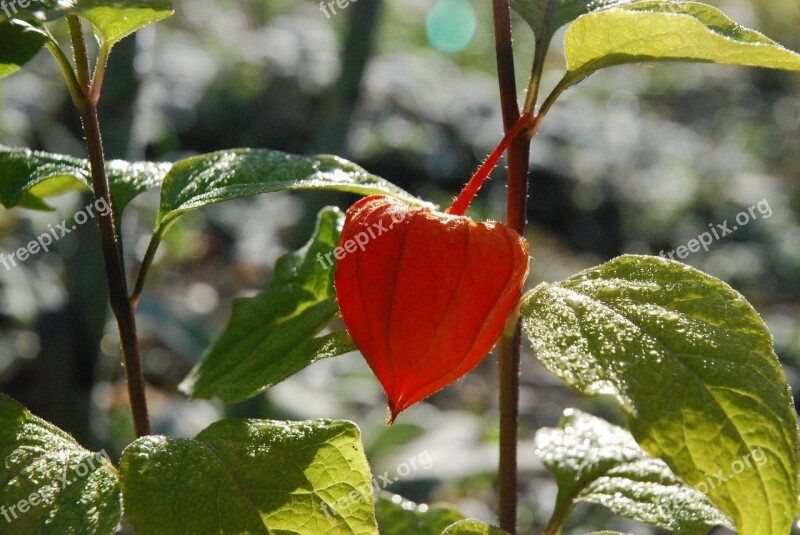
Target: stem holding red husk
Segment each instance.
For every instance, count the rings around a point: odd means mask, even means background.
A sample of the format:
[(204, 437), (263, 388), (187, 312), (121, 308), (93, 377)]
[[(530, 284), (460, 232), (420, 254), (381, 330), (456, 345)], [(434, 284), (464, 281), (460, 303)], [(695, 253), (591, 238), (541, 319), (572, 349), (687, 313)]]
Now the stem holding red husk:
[(496, 166), (503, 154), (522, 131), (530, 127), (533, 121), (533, 117), (528, 114), (522, 114), (512, 128), (506, 134), (491, 154), (475, 173), (449, 208), (445, 209), (445, 213), (461, 216), (465, 214), (475, 196)]

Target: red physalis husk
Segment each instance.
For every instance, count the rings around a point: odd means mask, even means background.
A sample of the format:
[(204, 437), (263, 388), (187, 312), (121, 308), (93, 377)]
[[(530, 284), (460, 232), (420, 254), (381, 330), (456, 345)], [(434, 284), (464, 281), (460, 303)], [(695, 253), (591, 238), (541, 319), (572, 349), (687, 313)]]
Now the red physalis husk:
[(464, 216), (455, 216), (407, 205), (400, 201), (381, 196), (363, 198), (348, 210), (340, 244), (367, 242), (339, 260), (335, 277), (336, 293), (346, 327), (387, 394), (392, 421), (403, 410), (455, 381), (475, 367), (489, 352), (499, 338), (506, 320), (517, 301), (528, 273), (529, 250), (527, 242), (516, 232), (497, 222), (476, 222)]
[(475, 194), (510, 142), (529, 122), (530, 117), (523, 116), (498, 146), (446, 213), (422, 207), (412, 207), (396, 199), (377, 195), (362, 199), (348, 210), (337, 251), (336, 294), (346, 327), (387, 394), (391, 422), (405, 409), (455, 381), (473, 369), (490, 351), (499, 338), (508, 317), (518, 300), (528, 273), (529, 249), (527, 242), (516, 232), (497, 222), (476, 222), (463, 215)]

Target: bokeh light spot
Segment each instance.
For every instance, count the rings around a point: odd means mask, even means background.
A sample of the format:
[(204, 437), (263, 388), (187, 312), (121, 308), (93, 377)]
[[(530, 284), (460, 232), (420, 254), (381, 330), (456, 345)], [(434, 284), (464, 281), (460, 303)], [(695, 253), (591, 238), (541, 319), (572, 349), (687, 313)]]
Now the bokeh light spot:
[(437, 0), (427, 15), (426, 26), (428, 39), (432, 46), (447, 53), (455, 53), (461, 51), (469, 44), (475, 33), (477, 25), (477, 20), (474, 9), (468, 0)]

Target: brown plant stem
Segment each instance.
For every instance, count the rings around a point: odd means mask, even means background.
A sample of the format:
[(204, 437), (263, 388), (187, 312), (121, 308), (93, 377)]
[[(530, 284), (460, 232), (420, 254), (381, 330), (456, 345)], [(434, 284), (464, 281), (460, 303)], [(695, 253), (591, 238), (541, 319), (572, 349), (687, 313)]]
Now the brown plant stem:
[[(521, 349), (521, 326), (518, 322), (516, 327), (502, 336), (498, 343), (500, 390), (499, 398), (500, 420), (500, 456), (498, 472), (498, 515), (500, 528), (512, 534), (516, 535), (517, 499), (518, 486), (517, 479), (517, 451), (518, 433), (520, 353)], [(520, 117), (520, 111), (517, 99), (511, 28), (510, 0), (493, 0), (494, 28), (502, 113), (505, 131), (509, 131)], [(529, 136), (518, 136), (511, 144), (508, 150), (508, 160), (507, 225), (523, 235), (525, 231), (528, 181)]]
[[(81, 94), (73, 96), (81, 116), (91, 169), (93, 191), (96, 201), (103, 200), (110, 209), (98, 214), (104, 261), (109, 286), (111, 307), (116, 319), (120, 335), (122, 355), (136, 436), (145, 436), (151, 433), (145, 394), (145, 388), (134, 312), (128, 297), (127, 281), (119, 235), (116, 225), (112, 199), (105, 167), (105, 158), (97, 110), (97, 95), (92, 90), (93, 83), (90, 78), (90, 69), (84, 32), (80, 20), (75, 16), (69, 16), (68, 20), (73, 48), (76, 74)], [(95, 79), (100, 80), (105, 67), (104, 58), (102, 64), (98, 63)]]

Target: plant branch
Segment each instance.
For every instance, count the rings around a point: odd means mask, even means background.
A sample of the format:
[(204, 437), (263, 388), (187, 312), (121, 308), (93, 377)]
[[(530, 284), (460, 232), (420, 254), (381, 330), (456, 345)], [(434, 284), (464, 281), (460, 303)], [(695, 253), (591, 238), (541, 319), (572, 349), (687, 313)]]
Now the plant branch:
[(103, 83), (109, 56), (111, 48), (104, 42), (101, 42), (96, 62), (94, 74), (92, 79), (89, 97), (93, 102), (98, 103)]
[(545, 62), (550, 43), (552, 14), (555, 7), (555, 0), (547, 0), (546, 10), (543, 19), (543, 25), (538, 31), (534, 31), (536, 36), (534, 57), (531, 75), (525, 102), (523, 109), (524, 113), (535, 114), (535, 107), (537, 103), (540, 85)]
[(104, 201), (110, 209), (103, 214), (99, 213), (99, 225), (105, 266), (110, 292), (110, 301), (118, 326), (134, 425), (137, 436), (150, 435), (150, 426), (145, 394), (145, 388), (134, 313), (128, 298), (127, 282), (119, 235), (116, 225), (112, 199), (105, 167), (105, 158), (97, 110), (97, 101), (90, 98), (91, 84), (89, 73), (89, 61), (83, 29), (80, 20), (73, 15), (68, 18), (75, 60), (77, 81), (81, 86), (81, 96), (77, 106), (81, 116), (90, 162), (93, 190), (96, 201)]
[(90, 78), (90, 66), (83, 27), (79, 18), (73, 14), (67, 17), (73, 49), (76, 77), (84, 93), (88, 95), (88, 91), (91, 83)]
[(152, 236), (140, 267), (134, 288), (129, 299), (132, 307), (135, 310), (141, 297), (144, 287), (149, 269), (152, 264), (161, 241), (163, 233), (160, 226), (159, 226)]
[(523, 109), (523, 113), (534, 114), (536, 105), (538, 100), (539, 91), (547, 50), (547, 46), (537, 38), (535, 48), (534, 59), (532, 69), (531, 77)]
[(562, 500), (560, 495), (559, 495), (554, 512), (550, 519), (548, 524), (545, 529), (544, 535), (560, 535), (567, 521), (575, 506), (574, 496), (570, 496), (568, 499)]
[[(498, 515), (500, 528), (512, 534), (516, 534), (517, 498), (517, 447), (519, 428), (518, 420), (520, 355), (521, 349), (521, 326), (518, 321), (516, 327), (502, 336), (498, 344), (500, 387), (500, 457), (498, 473)], [(520, 117), (515, 81), (510, 8), (509, 0), (493, 0), (494, 30), (502, 112), (505, 130), (509, 131)], [(525, 233), (528, 180), (529, 136), (519, 136), (511, 144), (508, 151), (508, 164), (507, 225), (521, 234)]]
[(571, 73), (567, 73), (550, 93), (543, 103), (536, 116), (537, 120), (536, 125), (544, 118), (556, 101), (561, 95), (565, 91), (583, 79), (583, 77), (576, 77)]
[(85, 98), (83, 90), (67, 57), (57, 42), (54, 39), (45, 45), (53, 56), (67, 84), (70, 95), (77, 109)]

